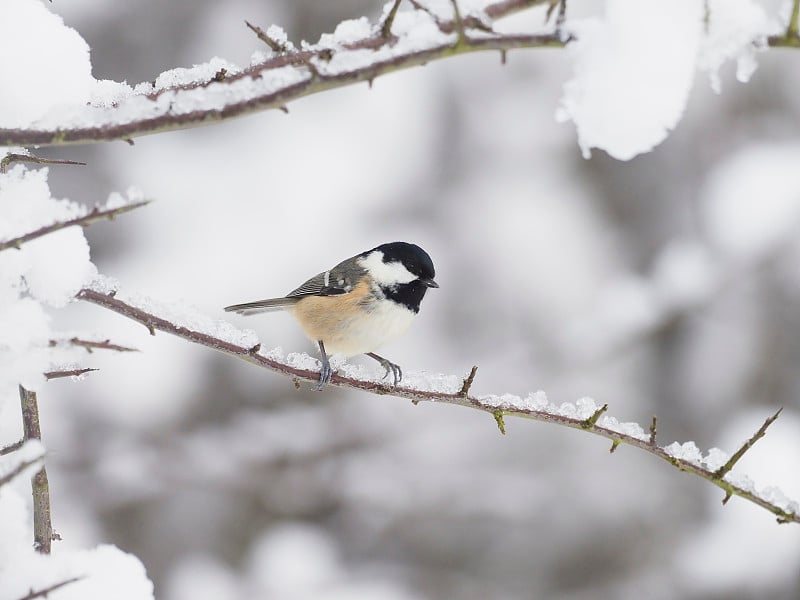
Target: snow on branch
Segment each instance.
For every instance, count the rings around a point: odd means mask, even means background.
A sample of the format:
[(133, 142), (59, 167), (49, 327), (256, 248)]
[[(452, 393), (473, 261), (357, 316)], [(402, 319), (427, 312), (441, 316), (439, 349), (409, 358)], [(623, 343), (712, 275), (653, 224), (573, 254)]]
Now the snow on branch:
[(324, 35), (318, 44), (303, 43), (301, 49), (280, 38), (286, 35), (278, 28), (271, 28), (265, 33), (251, 24), (246, 24), (270, 47), (271, 55), (243, 70), (219, 59), (193, 69), (178, 69), (161, 74), (154, 84), (143, 82), (106, 105), (78, 107), (67, 116), (44, 118), (25, 128), (0, 128), (0, 146), (48, 146), (131, 139), (143, 135), (197, 126), (269, 109), (286, 110), (286, 104), (302, 97), (359, 82), (370, 82), (380, 75), (464, 53), (495, 50), (503, 55), (507, 50), (521, 48), (560, 47), (566, 43), (558, 31), (551, 34), (499, 34), (492, 30), (491, 21), (538, 5), (547, 4), (552, 0), (498, 0), (488, 2), (481, 11), (463, 15), (457, 9), (450, 20), (438, 18), (414, 2), (411, 11), (397, 13), (398, 2), (394, 3), (381, 23), (371, 25), (365, 18), (342, 22), (334, 34)]
[[(539, 391), (524, 398), (510, 394), (477, 396), (469, 392), (478, 370), (473, 368), (466, 378), (408, 374), (403, 385), (393, 387), (371, 378), (363, 368), (343, 364), (331, 380), (331, 385), (409, 399), (413, 402), (428, 401), (468, 407), (488, 413), (494, 418), (501, 432), (505, 433), (505, 416), (517, 416), (586, 431), (610, 440), (612, 453), (620, 444), (632, 446), (655, 456), (681, 470), (699, 476), (725, 491), (724, 504), (732, 496), (739, 496), (773, 513), (781, 523), (800, 523), (800, 505), (773, 487), (758, 489), (748, 476), (732, 471), (734, 465), (766, 431), (767, 427), (777, 418), (778, 413), (766, 420), (760, 429), (731, 457), (723, 451), (713, 447), (705, 457), (693, 442), (663, 446), (657, 445), (655, 417), (647, 433), (639, 424), (622, 422), (606, 414), (608, 405), (599, 406), (590, 398), (579, 399), (575, 404), (567, 403), (557, 406), (549, 402), (544, 392)], [(254, 333), (241, 331), (225, 322), (213, 319), (187, 308), (161, 304), (145, 297), (120, 293), (115, 283), (100, 279), (78, 293), (76, 298), (101, 306), (142, 324), (154, 335), (157, 330), (169, 333), (291, 378), (298, 386), (301, 379), (316, 383), (319, 376), (318, 361), (306, 355), (291, 354), (284, 356), (281, 349), (264, 352)]]
[(69, 219), (55, 222), (18, 236), (0, 242), (0, 252), (13, 248), (18, 249), (25, 243), (65, 228), (75, 226), (87, 226), (97, 221), (105, 219), (113, 220), (117, 216), (149, 204), (149, 200), (128, 202), (124, 201), (111, 201), (102, 207), (97, 206), (90, 210), (86, 210), (83, 214)]

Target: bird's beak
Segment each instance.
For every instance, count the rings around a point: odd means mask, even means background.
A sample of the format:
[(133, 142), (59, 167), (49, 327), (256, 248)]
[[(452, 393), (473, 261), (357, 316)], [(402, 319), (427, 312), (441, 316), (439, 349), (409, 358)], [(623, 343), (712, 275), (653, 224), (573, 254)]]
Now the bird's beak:
[(438, 283), (437, 283), (432, 279), (420, 279), (421, 283), (427, 287), (432, 288), (438, 288), (440, 287)]

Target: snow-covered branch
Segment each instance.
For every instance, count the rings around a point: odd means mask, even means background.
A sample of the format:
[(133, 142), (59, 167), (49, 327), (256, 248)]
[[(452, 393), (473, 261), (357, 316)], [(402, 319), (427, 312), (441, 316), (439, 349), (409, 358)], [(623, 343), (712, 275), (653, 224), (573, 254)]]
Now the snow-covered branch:
[(73, 218), (58, 221), (4, 241), (0, 241), (0, 251), (7, 250), (13, 248), (19, 249), (22, 244), (68, 227), (77, 226), (87, 226), (93, 223), (104, 219), (113, 220), (115, 217), (140, 207), (147, 205), (150, 201), (135, 201), (133, 202), (125, 202), (119, 205), (110, 203), (103, 207), (98, 206)]
[(377, 24), (371, 24), (365, 19), (346, 21), (332, 34), (323, 36), (318, 44), (303, 44), (300, 49), (275, 35), (270, 36), (272, 55), (242, 70), (224, 61), (213, 61), (194, 70), (177, 69), (160, 75), (155, 84), (143, 83), (117, 97), (108, 105), (83, 107), (74, 111), (66, 123), (61, 119), (37, 121), (27, 128), (0, 129), (0, 146), (48, 146), (131, 139), (143, 135), (197, 126), (269, 109), (286, 109), (287, 103), (306, 96), (359, 82), (371, 82), (381, 75), (463, 53), (494, 50), (503, 53), (512, 49), (563, 46), (566, 41), (558, 34), (497, 34), (491, 30), (491, 21), (550, 1), (546, 0), (502, 0), (488, 4), (480, 13), (441, 19), (426, 11), (418, 9), (393, 15)]
[[(632, 446), (655, 456), (681, 470), (698, 476), (725, 490), (724, 503), (732, 496), (739, 496), (771, 512), (783, 523), (800, 523), (800, 505), (774, 488), (757, 489), (748, 476), (730, 470), (778, 416), (772, 416), (732, 457), (718, 449), (711, 449), (705, 457), (693, 442), (663, 446), (657, 444), (655, 419), (647, 432), (638, 424), (621, 422), (606, 414), (607, 405), (598, 406), (589, 398), (581, 398), (574, 404), (552, 405), (541, 390), (524, 398), (509, 394), (476, 396), (469, 392), (476, 373), (475, 367), (466, 378), (420, 376), (412, 374), (406, 377), (406, 384), (394, 387), (369, 377), (366, 371), (344, 364), (331, 380), (332, 385), (409, 399), (413, 402), (427, 401), (470, 407), (492, 415), (501, 431), (505, 434), (505, 416), (517, 416), (586, 431), (610, 440), (612, 453), (620, 444)], [(156, 330), (163, 331), (292, 378), (296, 384), (301, 380), (316, 382), (318, 378), (317, 361), (305, 355), (291, 354), (285, 357), (280, 350), (265, 352), (253, 333), (240, 331), (228, 324), (181, 307), (162, 305), (148, 298), (121, 294), (114, 284), (105, 280), (99, 280), (78, 293), (77, 298), (106, 308), (142, 324), (154, 335)]]

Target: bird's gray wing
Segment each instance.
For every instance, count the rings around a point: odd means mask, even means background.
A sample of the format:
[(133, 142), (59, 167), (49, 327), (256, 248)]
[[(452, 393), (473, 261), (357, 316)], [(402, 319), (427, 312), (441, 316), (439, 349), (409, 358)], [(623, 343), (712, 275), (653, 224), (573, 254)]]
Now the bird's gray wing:
[(285, 297), (268, 299), (228, 306), (223, 310), (244, 315), (250, 315), (280, 310), (291, 307), (302, 298), (308, 296), (332, 296), (346, 294), (352, 290), (366, 271), (356, 263), (357, 256), (344, 261), (328, 271), (316, 275), (291, 292)]
[(286, 299), (308, 296), (331, 296), (345, 294), (352, 291), (360, 279), (367, 272), (357, 264), (354, 257), (346, 260), (332, 268), (311, 278), (287, 295)]

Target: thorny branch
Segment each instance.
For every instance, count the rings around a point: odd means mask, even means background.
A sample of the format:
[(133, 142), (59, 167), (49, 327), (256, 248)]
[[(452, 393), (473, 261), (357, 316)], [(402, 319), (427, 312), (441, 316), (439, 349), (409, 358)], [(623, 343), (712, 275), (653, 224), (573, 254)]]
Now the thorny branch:
[(146, 205), (149, 204), (149, 201), (140, 201), (113, 208), (104, 208), (96, 207), (82, 216), (63, 221), (59, 221), (27, 233), (23, 235), (4, 241), (0, 241), (0, 251), (8, 250), (12, 248), (19, 249), (22, 244), (57, 231), (63, 229), (73, 226), (86, 226), (100, 220), (105, 219), (113, 220), (117, 216)]
[[(597, 421), (606, 407), (600, 409), (587, 419), (573, 418), (541, 410), (499, 407), (469, 393), (470, 378), (474, 378), (474, 368), (461, 390), (451, 393), (420, 390), (403, 386), (391, 387), (379, 382), (360, 380), (333, 374), (331, 385), (360, 390), (381, 395), (389, 395), (409, 399), (416, 403), (422, 401), (431, 401), (474, 408), (492, 415), (501, 431), (505, 432), (504, 416), (511, 415), (587, 431), (612, 441), (612, 450), (622, 443), (647, 452), (685, 472), (693, 474), (709, 481), (726, 492), (726, 496), (736, 495), (769, 511), (778, 517), (778, 521), (800, 523), (800, 514), (787, 511), (763, 498), (753, 491), (736, 485), (711, 470), (691, 461), (674, 457), (666, 449), (655, 444), (655, 420), (648, 437), (642, 439), (599, 425)], [(260, 344), (251, 348), (243, 347), (208, 334), (178, 324), (119, 299), (114, 292), (106, 293), (90, 288), (83, 288), (76, 298), (101, 306), (142, 324), (153, 334), (157, 330), (166, 332), (286, 376), (294, 381), (303, 380), (315, 382), (320, 378), (318, 372), (297, 368), (281, 362), (261, 353)], [(749, 442), (741, 453), (753, 446)], [(758, 433), (751, 440), (757, 439)]]
[[(330, 61), (336, 53), (354, 50), (376, 50), (393, 47), (398, 40), (392, 35), (385, 37), (379, 26), (366, 38), (345, 44), (340, 48), (286, 49), (236, 74), (226, 75), (221, 81), (213, 77), (208, 81), (162, 89), (148, 95), (149, 99), (156, 101), (163, 95), (212, 85), (233, 87), (246, 77), (256, 81), (272, 71), (286, 67), (304, 68), (309, 72), (307, 77), (274, 90), (267, 91), (246, 99), (236, 98), (219, 107), (180, 112), (171, 108), (164, 113), (123, 122), (111, 121), (105, 125), (55, 129), (0, 129), (0, 146), (47, 146), (91, 143), (115, 140), (125, 140), (149, 134), (197, 126), (269, 109), (284, 110), (287, 103), (309, 95), (360, 82), (370, 82), (380, 75), (420, 65), (457, 54), (484, 51), (501, 51), (523, 48), (564, 47), (565, 41), (556, 34), (541, 35), (523, 34), (486, 34), (487, 26), (478, 18), (471, 15), (436, 23), (443, 33), (460, 33), (456, 39), (422, 50), (413, 49), (379, 58), (364, 66), (347, 71), (331, 73), (312, 72), (312, 60)], [(546, 3), (550, 0), (496, 0), (482, 11), (490, 19), (498, 19)], [(248, 26), (269, 45), (271, 40), (257, 26)], [(466, 32), (471, 29), (483, 31), (479, 37), (470, 37)]]

